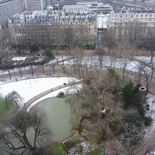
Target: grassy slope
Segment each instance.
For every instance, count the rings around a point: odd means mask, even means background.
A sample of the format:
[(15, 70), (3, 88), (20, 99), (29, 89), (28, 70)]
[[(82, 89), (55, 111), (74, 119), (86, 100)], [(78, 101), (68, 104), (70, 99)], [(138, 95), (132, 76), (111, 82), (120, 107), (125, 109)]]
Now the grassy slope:
[(0, 116), (6, 112), (8, 109), (9, 111), (9, 109), (11, 105), (10, 103), (6, 103), (5, 100), (0, 97)]

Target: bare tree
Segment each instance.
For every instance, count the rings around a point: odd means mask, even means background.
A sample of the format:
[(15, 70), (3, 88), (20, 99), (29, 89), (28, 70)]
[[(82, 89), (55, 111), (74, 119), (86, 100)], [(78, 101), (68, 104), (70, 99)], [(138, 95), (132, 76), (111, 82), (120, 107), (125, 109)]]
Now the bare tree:
[(138, 149), (140, 149), (142, 141), (144, 140), (144, 137), (145, 133), (143, 129), (140, 129), (140, 128), (130, 124), (131, 125), (123, 123), (122, 126), (122, 130), (123, 132), (118, 136), (112, 139), (107, 141), (105, 145), (105, 154), (108, 155), (118, 155), (124, 153), (122, 154), (129, 155), (136, 155)]
[(32, 63), (31, 66), (30, 64), (32, 76), (34, 76), (34, 71)]
[(19, 67), (19, 72), (22, 79), (22, 71), (21, 67)]
[(31, 111), (28, 113), (25, 111), (21, 111), (19, 112), (8, 120), (7, 121), (0, 133), (0, 141), (2, 145), (3, 143), (3, 148), (0, 149), (4, 151), (3, 152), (14, 155), (14, 154), (19, 155), (17, 154), (22, 155), (32, 154), (34, 155), (38, 152), (42, 151), (42, 155), (46, 154), (46, 151), (43, 151), (45, 146), (47, 146), (49, 143), (49, 137), (51, 134), (50, 130), (47, 128), (46, 123), (46, 118), (44, 114), (38, 111)]
[(102, 70), (103, 64), (103, 59), (105, 54), (105, 50), (102, 48), (97, 48), (96, 50), (97, 56), (98, 54), (99, 65)]
[(149, 68), (145, 66), (142, 64), (141, 72), (143, 76), (142, 76), (144, 79), (144, 81), (147, 92), (148, 94), (149, 88), (150, 88), (154, 73), (153, 68), (153, 64), (151, 64), (151, 68)]
[(117, 46), (116, 41), (115, 32), (113, 30), (109, 30), (106, 32), (105, 39), (105, 45), (103, 46), (107, 47), (109, 55), (111, 55), (111, 50), (115, 48)]
[(122, 70), (122, 79), (123, 83), (125, 82), (125, 78), (126, 70), (128, 68), (126, 68), (129, 62), (129, 60), (132, 60), (133, 59), (134, 51), (134, 47), (130, 45), (127, 39), (125, 40), (120, 41), (120, 42), (117, 46), (116, 53), (117, 51), (117, 56), (119, 59), (120, 67)]
[(143, 36), (143, 41), (141, 45), (144, 49), (145, 47), (145, 49), (150, 51), (150, 57), (151, 55), (150, 64), (154, 63), (153, 62), (153, 58), (155, 53), (155, 46), (154, 41), (155, 43), (155, 37), (154, 30), (150, 29), (148, 30), (147, 31), (147, 35)]
[(120, 92), (120, 81), (117, 74), (116, 75), (114, 71), (110, 71), (106, 74), (108, 75), (104, 75), (100, 72), (99, 74), (95, 74), (95, 72), (89, 71), (84, 76), (84, 82), (82, 88), (83, 89), (76, 88), (77, 92), (78, 93), (72, 96), (68, 100), (68, 101), (73, 107), (77, 102), (77, 98), (79, 98), (79, 97), (83, 99), (81, 103), (82, 108), (86, 109), (90, 115), (91, 116), (97, 120), (96, 117), (97, 119), (100, 115), (101, 108), (103, 107), (110, 106), (108, 105), (114, 106), (116, 100), (114, 99), (119, 97), (117, 96)]

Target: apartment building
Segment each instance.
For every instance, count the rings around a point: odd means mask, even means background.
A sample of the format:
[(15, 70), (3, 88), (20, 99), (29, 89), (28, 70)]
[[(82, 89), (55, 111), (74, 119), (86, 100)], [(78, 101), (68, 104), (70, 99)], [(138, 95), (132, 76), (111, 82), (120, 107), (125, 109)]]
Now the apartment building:
[(22, 0), (0, 0), (0, 24), (4, 25), (7, 21), (8, 19), (9, 18), (13, 15), (17, 13), (19, 13), (23, 11), (23, 7)]
[(49, 1), (45, 0), (23, 0), (24, 6), (26, 11), (27, 10), (31, 11), (38, 10), (42, 10), (46, 9), (46, 8), (49, 3)]
[(8, 20), (8, 24), (11, 35), (11, 40), (12, 44), (21, 45), (25, 45), (25, 46), (32, 43), (35, 43), (41, 46), (51, 46), (53, 47), (58, 46), (62, 47), (62, 46), (66, 47), (71, 45), (71, 41), (73, 45), (73, 41), (77, 43), (81, 42), (84, 46), (88, 45), (95, 44), (96, 36), (96, 14), (78, 15), (75, 14), (71, 15), (63, 15), (60, 12), (56, 13), (56, 11), (52, 11), (48, 12), (47, 10), (45, 11), (23, 12), (25, 13), (15, 15)]
[(109, 13), (108, 19), (107, 28), (114, 31), (116, 34), (117, 35), (115, 36), (124, 35), (131, 32), (134, 27), (137, 27), (137, 29), (141, 29), (142, 32), (143, 30), (143, 34), (147, 33), (149, 29), (154, 30), (155, 30), (155, 13), (111, 13), (110, 15)]
[(86, 3), (93, 2), (98, 2), (94, 0), (64, 0), (64, 5), (74, 5), (78, 3), (79, 2), (85, 2), (83, 3), (88, 2)]
[(93, 12), (99, 14), (110, 14), (108, 13), (113, 12), (113, 9), (111, 5), (107, 4), (100, 3), (96, 2), (79, 2), (75, 5), (66, 5), (63, 7), (63, 11), (66, 13), (88, 13)]

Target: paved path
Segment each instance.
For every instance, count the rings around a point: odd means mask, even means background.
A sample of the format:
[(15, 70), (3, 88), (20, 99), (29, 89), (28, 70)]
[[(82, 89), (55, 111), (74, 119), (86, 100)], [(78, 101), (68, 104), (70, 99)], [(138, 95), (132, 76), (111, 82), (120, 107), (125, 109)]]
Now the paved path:
[(46, 95), (51, 93), (52, 92), (56, 91), (63, 88), (67, 88), (66, 87), (75, 85), (80, 84), (82, 83), (82, 79), (81, 81), (73, 82), (66, 84), (56, 87), (53, 88), (41, 93), (37, 95), (32, 98), (27, 102), (26, 103), (22, 109), (23, 110), (27, 110), (31, 104), (35, 102), (37, 100)]
[(155, 71), (155, 67), (153, 66), (152, 65), (152, 64), (145, 62), (145, 61), (134, 58), (133, 59), (133, 60), (143, 64), (145, 66), (143, 67), (147, 67), (150, 68), (154, 73)]
[[(43, 74), (43, 73), (42, 66), (38, 65), (34, 66), (36, 67), (33, 66), (33, 74), (35, 75), (32, 75), (32, 71), (30, 67), (31, 66), (22, 67), (20, 68), (22, 75), (22, 77), (34, 78), (35, 76), (37, 77), (41, 75), (44, 76)], [(19, 80), (24, 78), (21, 78), (21, 74), (20, 73), (19, 68), (15, 68), (15, 71), (14, 69), (10, 69), (9, 71), (11, 75), (11, 80), (10, 80), (9, 76), (9, 72), (8, 74), (7, 70), (5, 70), (5, 73), (0, 72), (0, 81), (4, 82), (5, 81), (7, 80), (8, 82), (8, 80), (12, 81), (12, 80), (14, 81), (15, 79)], [(54, 71), (50, 69), (52, 68), (48, 68), (48, 67), (57, 66), (57, 64), (61, 63), (62, 62), (68, 61), (73, 59), (76, 57), (71, 57), (69, 58), (65, 58), (67, 59), (59, 60), (52, 63), (54, 64), (47, 64), (49, 63), (44, 64), (44, 72), (45, 72), (44, 74), (47, 75), (52, 75), (50, 74)], [(59, 74), (59, 70), (58, 72), (55, 68), (55, 74)], [(2, 71), (1, 69), (0, 71)]]

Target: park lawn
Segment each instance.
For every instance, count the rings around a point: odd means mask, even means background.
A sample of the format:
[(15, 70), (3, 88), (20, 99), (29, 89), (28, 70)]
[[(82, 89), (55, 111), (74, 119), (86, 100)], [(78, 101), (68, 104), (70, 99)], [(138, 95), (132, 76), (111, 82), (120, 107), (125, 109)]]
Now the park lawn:
[(0, 116), (10, 109), (11, 105), (10, 103), (5, 102), (5, 100), (1, 98), (0, 99)]
[(67, 154), (64, 150), (60, 142), (54, 142), (52, 143), (54, 150), (54, 155), (67, 155)]

